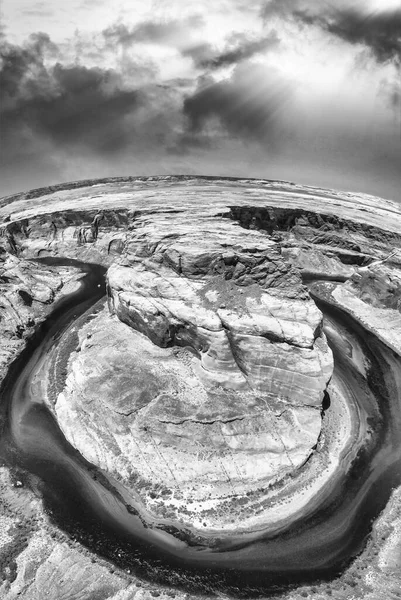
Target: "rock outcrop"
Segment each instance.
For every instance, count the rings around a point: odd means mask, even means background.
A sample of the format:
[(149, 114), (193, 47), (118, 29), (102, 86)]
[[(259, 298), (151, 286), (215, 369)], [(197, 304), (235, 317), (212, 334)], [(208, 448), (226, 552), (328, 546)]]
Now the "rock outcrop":
[[(157, 438), (157, 449), (148, 453), (147, 465), (161, 477), (149, 482), (155, 486), (163, 480), (166, 486), (183, 493), (186, 500), (191, 494), (201, 500), (243, 493), (274, 478), (280, 478), (302, 465), (317, 442), (321, 425), (321, 407), (324, 393), (332, 373), (332, 356), (322, 332), (322, 316), (302, 285), (299, 271), (281, 256), (275, 241), (263, 232), (255, 231), (245, 238), (241, 228), (228, 220), (195, 216), (188, 210), (178, 214), (161, 211), (150, 214), (137, 214), (127, 240), (126, 250), (120, 264), (110, 266), (107, 277), (110, 310), (122, 321), (144, 335), (155, 345), (164, 348), (185, 348), (187, 358), (186, 393), (181, 393), (182, 384), (170, 377), (169, 387), (164, 381), (153, 389), (147, 389), (149, 379), (144, 372), (140, 389), (146, 390), (147, 404), (133, 420), (136, 429), (133, 435), (141, 450), (150, 444), (149, 437)], [(148, 347), (148, 363), (166, 365), (166, 357), (160, 358)], [(138, 450), (118, 444), (119, 453), (128, 453), (136, 465)], [(145, 434), (141, 433), (139, 423), (146, 423)], [(160, 466), (160, 455), (167, 466)], [(175, 467), (184, 463), (191, 467)]]
[(35, 328), (50, 312), (53, 303), (64, 295), (71, 292), (81, 276), (80, 270), (68, 267), (60, 268), (48, 266), (34, 261), (28, 261), (19, 256), (12, 254), (4, 248), (2, 252), (0, 247), (0, 333), (1, 337), (0, 352), (0, 383), (6, 373), (8, 366), (12, 361), (24, 348), (26, 340), (34, 332)]

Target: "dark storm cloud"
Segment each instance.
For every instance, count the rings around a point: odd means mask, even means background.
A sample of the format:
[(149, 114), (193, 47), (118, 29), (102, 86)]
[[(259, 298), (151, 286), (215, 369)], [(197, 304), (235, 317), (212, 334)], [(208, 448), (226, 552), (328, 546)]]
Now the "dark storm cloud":
[[(25, 44), (18, 46), (8, 43), (4, 38), (0, 46), (0, 109), (1, 131), (0, 158), (0, 195), (11, 189), (30, 187), (73, 178), (111, 175), (148, 162), (148, 169), (175, 143), (174, 138), (182, 120), (182, 99), (191, 82), (183, 79), (158, 85), (150, 64), (150, 71), (145, 84), (136, 84), (138, 78), (135, 69), (127, 75), (127, 67), (120, 73), (113, 69), (90, 67), (83, 64), (61, 64), (62, 53), (44, 33), (31, 36)], [(146, 69), (147, 61), (137, 69)], [(81, 62), (87, 55), (80, 53)]]
[(303, 24), (316, 26), (329, 33), (351, 44), (361, 44), (369, 48), (380, 63), (392, 60), (401, 61), (401, 8), (394, 10), (367, 12), (367, 8), (361, 4), (352, 6), (335, 6), (325, 3), (319, 3), (306, 0), (272, 0), (263, 9), (263, 17), (267, 22), (272, 15), (278, 15), (282, 17), (291, 17)]
[(93, 148), (101, 152), (111, 152), (127, 144), (127, 136), (131, 134), (126, 123), (126, 117), (135, 111), (144, 101), (141, 94), (137, 91), (124, 89), (120, 76), (111, 69), (90, 68), (78, 65), (65, 66), (57, 62), (51, 66), (47, 66), (46, 58), (56, 53), (57, 49), (46, 34), (37, 34), (30, 37), (28, 43), (21, 47), (3, 42), (0, 53), (1, 59), (0, 82), (0, 116), (2, 124), (3, 148), (7, 147), (6, 160), (12, 160), (15, 153), (22, 154), (28, 150), (25, 145), (28, 139), (34, 144), (36, 137), (52, 140), (58, 147), (80, 145)]
[(198, 133), (214, 119), (218, 121), (228, 133), (234, 136), (253, 139), (273, 141), (275, 134), (276, 117), (284, 108), (291, 95), (290, 87), (280, 78), (276, 72), (269, 71), (261, 65), (242, 64), (236, 68), (231, 78), (217, 82), (211, 78), (201, 80), (197, 89), (194, 94), (186, 98), (184, 102), (184, 113), (187, 117), (190, 131)]
[[(0, 68), (0, 83), (1, 103), (0, 108), (11, 106), (17, 98), (19, 94), (23, 83), (34, 82), (37, 78), (40, 82), (45, 72), (43, 61), (45, 53), (57, 53), (57, 48), (51, 41), (48, 35), (43, 33), (39, 33), (30, 36), (29, 42), (24, 47), (20, 47), (8, 44), (4, 36), (1, 41), (0, 52), (1, 65)], [(26, 89), (26, 95), (30, 91)]]
[(376, 13), (369, 15), (363, 14), (357, 10), (352, 9), (333, 10), (329, 15), (316, 15), (307, 10), (306, 11), (298, 10), (293, 15), (303, 23), (316, 25), (328, 32), (352, 44), (363, 44), (371, 50), (379, 62), (384, 62), (396, 59), (401, 60), (401, 7), (398, 11)]
[(112, 44), (120, 44), (125, 47), (129, 47), (136, 43), (151, 43), (165, 45), (176, 45), (182, 37), (188, 37), (191, 31), (199, 27), (204, 23), (203, 18), (199, 15), (193, 15), (183, 20), (171, 20), (159, 22), (155, 21), (144, 21), (131, 28), (121, 23), (112, 25), (103, 31), (103, 35), (107, 43)]
[(277, 47), (280, 41), (275, 31), (266, 36), (255, 40), (246, 39), (244, 35), (233, 36), (230, 44), (221, 52), (216, 52), (212, 45), (208, 44), (203, 44), (189, 48), (182, 53), (191, 57), (197, 67), (207, 69), (214, 69), (235, 64), (250, 58), (256, 54)]

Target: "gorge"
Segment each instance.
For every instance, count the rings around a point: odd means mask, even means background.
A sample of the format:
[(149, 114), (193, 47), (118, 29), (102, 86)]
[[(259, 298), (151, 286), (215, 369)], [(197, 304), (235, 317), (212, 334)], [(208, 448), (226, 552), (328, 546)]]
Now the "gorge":
[[(101, 597), (120, 599), (140, 594), (227, 594), (235, 596), (327, 597), (375, 596), (384, 584), (396, 599), (401, 549), (400, 456), (401, 400), (401, 208), (389, 201), (278, 182), (173, 177), (96, 181), (36, 191), (0, 201), (4, 231), (2, 256), (2, 363), (1, 421), (2, 491), (13, 531), (12, 495), (35, 493), (40, 500), (31, 510), (41, 515), (18, 551), (14, 553), (2, 586), (4, 598), (33, 597), (47, 560), (32, 559), (32, 540), (55, 529), (68, 533), (58, 544), (80, 564), (74, 538), (96, 555), (75, 584), (78, 598), (96, 569), (104, 569)], [(14, 473), (15, 492), (5, 482), (8, 472)], [(377, 527), (382, 538), (379, 547), (372, 550)], [(111, 574), (106, 567), (111, 563), (119, 570)], [(98, 215), (98, 232), (91, 226)]]

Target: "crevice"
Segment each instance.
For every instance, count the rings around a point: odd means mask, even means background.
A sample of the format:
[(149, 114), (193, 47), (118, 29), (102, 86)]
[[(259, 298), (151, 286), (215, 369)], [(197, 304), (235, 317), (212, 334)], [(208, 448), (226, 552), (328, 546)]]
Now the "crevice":
[(194, 418), (189, 417), (174, 421), (157, 417), (158, 421), (165, 424), (177, 425), (181, 425), (187, 422), (203, 425), (213, 425), (217, 423), (223, 423), (221, 424), (231, 423), (237, 421), (241, 421), (248, 418), (253, 418), (257, 417), (261, 413), (247, 415), (237, 416), (229, 418), (218, 418), (207, 420), (202, 420)]
[[(273, 428), (272, 430), (272, 435), (275, 435), (276, 439), (281, 445), (283, 449), (289, 463), (292, 467), (293, 469), (295, 468), (291, 458), (289, 454), (289, 452), (281, 436), (278, 431), (277, 422), (278, 417), (276, 416), (268, 404), (266, 400), (267, 399), (263, 399), (268, 412), (270, 413), (275, 424), (275, 428), (276, 430), (275, 432)], [(285, 409), (280, 415), (286, 413)]]
[[(221, 320), (222, 328), (225, 330), (227, 339), (229, 344), (232, 356), (237, 366), (240, 371), (244, 376), (246, 378), (248, 377), (248, 373), (245, 368), (241, 363), (241, 361), (237, 354), (232, 332), (228, 326)], [(249, 385), (247, 379), (246, 380), (248, 387)]]

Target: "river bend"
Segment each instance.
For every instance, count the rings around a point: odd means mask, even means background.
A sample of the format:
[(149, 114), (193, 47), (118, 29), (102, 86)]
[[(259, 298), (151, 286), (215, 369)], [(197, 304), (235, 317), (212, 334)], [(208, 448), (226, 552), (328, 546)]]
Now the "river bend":
[[(401, 484), (401, 359), (350, 317), (315, 294), (315, 298), (329, 325), (326, 332), (335, 357), (335, 374), (349, 390), (349, 397), (365, 420), (373, 424), (372, 433), (360, 449), (347, 472), (343, 475), (334, 494), (323, 494), (312, 511), (280, 532), (267, 532), (241, 542), (236, 538), (211, 545), (206, 537), (189, 538), (178, 524), (167, 531), (149, 524), (141, 513), (106, 475), (85, 460), (65, 439), (55, 419), (40, 397), (40, 371), (53, 347), (62, 342), (63, 334), (79, 318), (89, 318), (105, 294), (104, 267), (60, 259), (58, 263), (78, 266), (85, 272), (79, 290), (57, 304), (46, 322), (28, 343), (26, 348), (12, 366), (2, 388), (1, 414), (3, 425), (0, 447), (0, 454), (9, 465), (25, 471), (30, 482), (42, 495), (46, 511), (57, 526), (98, 554), (133, 573), (160, 583), (206, 592), (218, 590), (244, 597), (273, 592), (298, 583), (333, 578), (363, 549), (373, 522), (384, 508), (394, 487)], [(344, 352), (344, 335), (350, 345), (358, 346), (370, 367), (365, 378), (352, 358), (358, 353)]]

